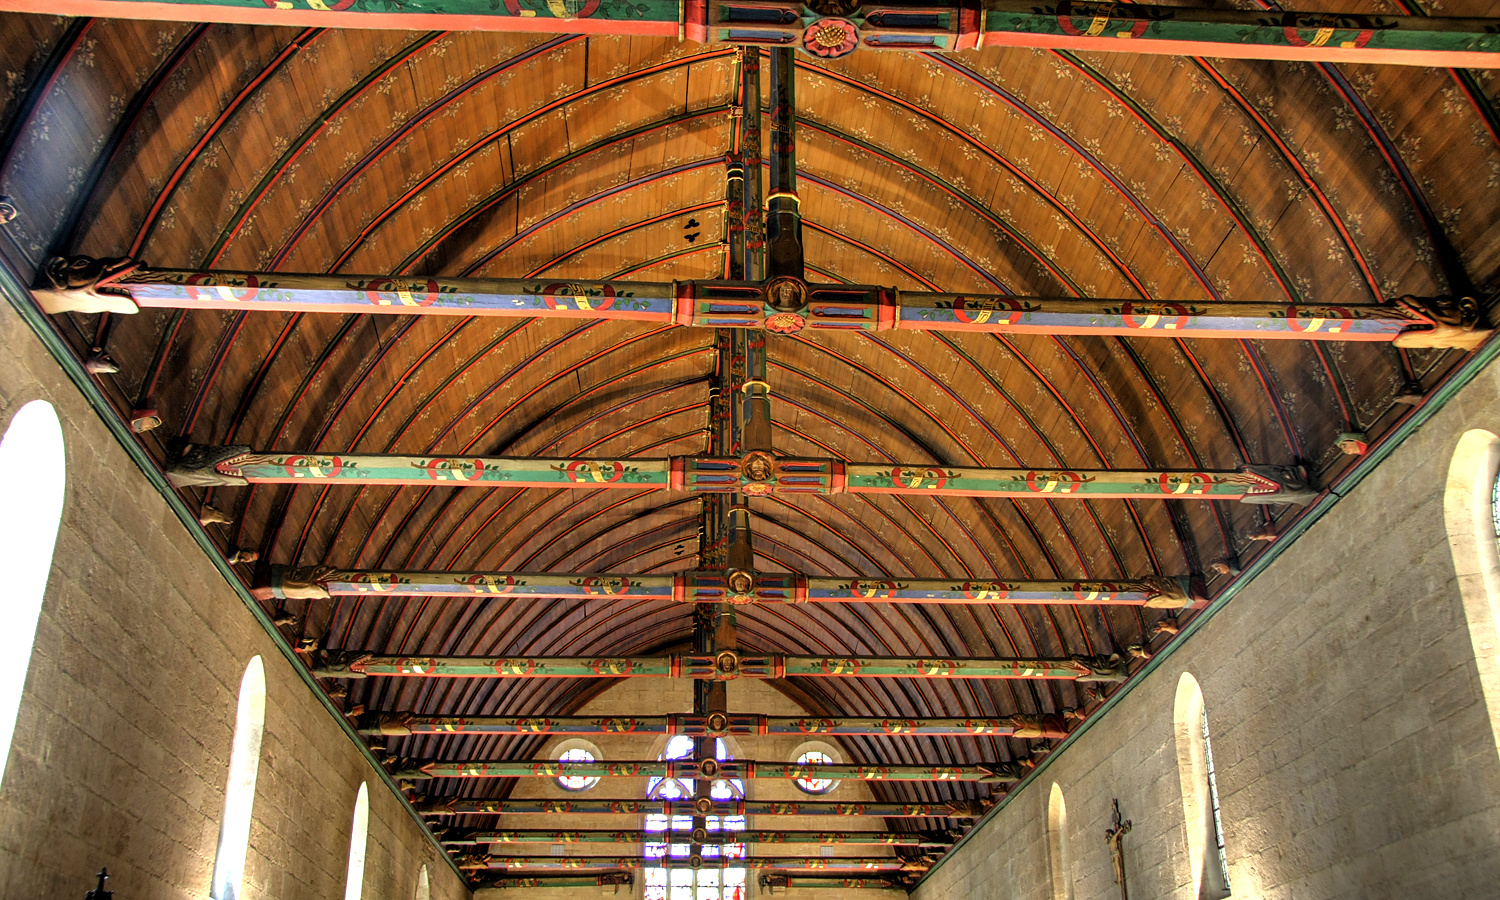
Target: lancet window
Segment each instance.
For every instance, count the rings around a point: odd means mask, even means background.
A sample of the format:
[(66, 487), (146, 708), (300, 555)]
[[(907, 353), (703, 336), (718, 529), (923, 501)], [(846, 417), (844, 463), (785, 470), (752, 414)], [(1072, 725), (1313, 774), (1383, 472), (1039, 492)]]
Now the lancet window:
[(250, 660), (243, 675), (239, 691), (235, 728), (232, 740), (228, 779), (210, 896), (211, 900), (236, 900), (243, 891), (243, 878), (253, 816), (253, 809), (263, 737), (266, 699), (266, 685), (262, 658), (257, 656)]
[(1201, 688), (1191, 674), (1184, 672), (1179, 681), (1174, 716), (1179, 772), (1192, 882), (1197, 900), (1220, 900), (1231, 896), (1223, 829), (1213, 764), (1206, 711)]
[[(645, 845), (644, 856), (662, 861), (665, 865), (643, 869), (644, 900), (744, 900), (747, 869), (735, 867), (716, 868), (715, 863), (744, 857), (745, 844), (708, 844), (700, 847), (705, 866), (699, 869), (673, 867), (665, 864), (668, 860), (686, 862), (692, 852), (689, 833), (693, 830), (693, 816), (673, 815), (670, 822), (664, 813), (647, 814), (644, 831), (662, 834), (663, 842)], [(648, 799), (666, 801), (693, 801), (697, 785), (692, 778), (652, 778), (648, 783)], [(740, 779), (720, 779), (713, 783), (710, 792), (714, 800), (721, 802), (744, 799), (744, 785)], [(707, 816), (705, 824), (706, 831), (713, 836), (746, 829), (745, 816)], [(691, 737), (679, 735), (669, 741), (660, 759), (691, 759), (695, 744)], [(714, 739), (714, 750), (717, 760), (731, 759), (723, 739)]]
[(1500, 748), (1500, 436), (1483, 429), (1473, 429), (1461, 435), (1448, 468), (1444, 497), (1444, 517), (1456, 578), (1455, 585), (1461, 596), (1475, 664), (1496, 744)]
[(345, 895), (345, 900), (361, 900), (362, 896), (368, 834), (369, 805), (367, 784), (362, 783), (357, 794), (352, 822)]
[(0, 601), (6, 627), (0, 630), (0, 779), (8, 757), (49, 575), (65, 497), (65, 449), (61, 427), (54, 408), (46, 401), (31, 401), (16, 411), (0, 442), (0, 540), (0, 565), (7, 574), (7, 587)]
[(1074, 900), (1073, 881), (1067, 831), (1067, 813), (1064, 795), (1059, 785), (1053, 782), (1049, 797), (1047, 827), (1049, 858), (1049, 869), (1053, 900)]

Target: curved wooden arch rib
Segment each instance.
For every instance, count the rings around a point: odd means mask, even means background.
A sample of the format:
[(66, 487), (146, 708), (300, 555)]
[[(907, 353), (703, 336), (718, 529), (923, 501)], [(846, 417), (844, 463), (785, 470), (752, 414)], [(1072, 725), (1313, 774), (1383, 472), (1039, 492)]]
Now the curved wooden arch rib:
[(154, 228), (159, 217), (189, 169), (207, 146), (234, 115), (264, 84), (274, 77), (288, 61), (300, 51), (314, 44), (328, 30), (319, 28), (306, 28), (290, 41), (281, 52), (238, 92), (207, 127), (170, 175), (146, 214), (125, 256), (139, 257)]
[[(527, 49), (477, 74), (410, 117), (358, 161), (346, 169), (344, 173), (305, 214), (272, 257), (270, 268), (274, 271), (281, 266), (326, 210), (332, 206), (344, 189), (358, 179), (371, 167), (417, 129), (453, 103), (477, 89), (489, 80), (528, 62), (584, 39), (576, 35), (556, 38)], [(478, 152), (494, 135), (476, 142), (459, 155), (464, 158)]]
[[(329, 271), (335, 271), (350, 258), (371, 232), (369, 225), (378, 226), (432, 183), (490, 144), (550, 113), (565, 109), (572, 104), (637, 80), (724, 57), (734, 52), (730, 50), (720, 50), (672, 60), (594, 84), (582, 90), (565, 95), (534, 109), (488, 134), (480, 136), (462, 151), (422, 177), (416, 184), (375, 214), (370, 223), (336, 257)], [(491, 78), (508, 71), (538, 55), (560, 49), (584, 38), (572, 36), (557, 39), (505, 60), (439, 99), (414, 116), (347, 170), (335, 185), (314, 205), (273, 258), (272, 269), (279, 267), (322, 216), (338, 199), (344, 188), (358, 179), (380, 159), (413, 133), (417, 126), (444, 111)]]
[[(1301, 303), (1300, 294), (1258, 228), (1236, 198), (1202, 162), (1194, 151), (1181, 140), (1169, 135), (1150, 112), (1078, 55), (1068, 51), (1050, 51), (1054, 56), (1067, 64), (1123, 108), (1151, 134), (1156, 141), (1172, 150), (1211, 194), (1234, 222), (1237, 229), (1248, 238), (1276, 286), (1291, 303)], [(1378, 295), (1372, 302), (1380, 302)]]

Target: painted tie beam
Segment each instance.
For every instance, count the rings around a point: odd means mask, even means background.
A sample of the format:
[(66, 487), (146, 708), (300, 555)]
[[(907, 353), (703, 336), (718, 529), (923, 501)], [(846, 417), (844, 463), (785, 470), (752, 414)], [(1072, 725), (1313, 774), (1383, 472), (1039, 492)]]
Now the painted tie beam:
[(1019, 781), (1030, 771), (1027, 766), (1012, 762), (963, 765), (917, 765), (803, 764), (765, 761), (704, 759), (700, 760), (612, 761), (581, 762), (546, 760), (411, 761), (398, 764), (391, 774), (393, 778), (407, 780), (439, 778), (545, 778), (573, 777), (596, 778), (669, 778), (806, 780), (813, 779), (920, 782), (938, 781), (994, 784)]
[(701, 603), (768, 604), (863, 602), (955, 604), (1087, 604), (1182, 609), (1201, 599), (1202, 587), (1189, 579), (1151, 576), (1128, 580), (1076, 580), (1020, 581), (996, 579), (953, 580), (949, 579), (825, 578), (745, 570), (699, 571), (669, 575), (520, 573), (429, 571), (357, 571), (326, 568), (271, 566), (267, 582), (251, 591), (260, 599), (326, 599), (336, 596), (388, 595), (486, 599), (496, 597), (571, 600), (625, 599)]
[[(1393, 342), (1399, 338), (1406, 347), (1478, 327), (1478, 304), (1457, 311), (1458, 300), (1405, 297), (1394, 303), (1337, 305), (1099, 299), (899, 291), (879, 286), (810, 283), (789, 274), (763, 281), (679, 281), (666, 283), (298, 274), (151, 269), (124, 258), (101, 260), (77, 257), (54, 260), (47, 268), (48, 283), (34, 292), (44, 312), (132, 312), (152, 308), (351, 314), (448, 315), (620, 320), (696, 327), (752, 329), (781, 333), (832, 331), (961, 331), (1002, 334), (1101, 335)], [(1500, 33), (1490, 38), (1500, 47)]]
[(458, 869), (469, 870), (632, 869), (651, 867), (674, 869), (714, 869), (731, 868), (754, 869), (795, 869), (799, 870), (921, 872), (928, 868), (927, 864), (903, 860), (896, 857), (874, 858), (802, 857), (699, 857), (683, 858), (661, 857), (513, 857), (478, 854), (455, 859)]
[(413, 677), (422, 678), (619, 678), (666, 677), (725, 682), (739, 678), (772, 679), (791, 677), (887, 677), (941, 679), (1060, 679), (1084, 682), (1118, 682), (1128, 679), (1131, 658), (1149, 658), (1146, 650), (1133, 646), (1124, 653), (1060, 658), (966, 658), (816, 657), (773, 655), (741, 655), (734, 651), (723, 651), (715, 655), (684, 655), (637, 657), (416, 657), (345, 653), (327, 656), (312, 667), (312, 675), (321, 678)]
[[(614, 886), (629, 885), (634, 882), (629, 874), (622, 872), (590, 876), (550, 876), (494, 879), (473, 885), (474, 890), (489, 889), (521, 889)], [(803, 879), (798, 879), (799, 886)]]
[(509, 831), (475, 831), (456, 836), (440, 835), (441, 844), (460, 846), (491, 844), (519, 845), (534, 844), (653, 844), (690, 841), (695, 844), (710, 846), (765, 844), (936, 847), (947, 847), (953, 843), (953, 836), (911, 832), (872, 831), (864, 832), (751, 831), (706, 831), (702, 834), (637, 830), (611, 831), (604, 830), (586, 831), (513, 830)]
[(363, 715), (358, 722), (358, 731), (369, 736), (397, 736), (463, 734), (586, 735), (630, 734), (703, 736), (707, 737), (767, 735), (892, 735), (995, 736), (1041, 739), (1062, 739), (1069, 733), (1067, 718), (1059, 714), (1020, 714), (996, 718), (934, 718), (770, 717), (761, 715), (712, 713), (708, 715), (671, 714), (666, 716), (614, 717), (438, 717), (383, 713)]
[(898, 890), (907, 893), (911, 886), (903, 882), (886, 879), (794, 877), (786, 875), (767, 874), (762, 876), (758, 881), (768, 894), (775, 888), (854, 890)]
[(661, 814), (669, 819), (680, 816), (784, 816), (914, 818), (978, 818), (990, 807), (980, 800), (956, 800), (943, 803), (902, 803), (807, 801), (705, 800), (697, 801), (595, 800), (564, 800), (542, 799), (503, 800), (467, 798), (452, 798), (441, 800), (427, 800), (416, 805), (420, 815), (432, 817), (455, 815), (632, 815)]
[(1252, 464), (1228, 471), (957, 467), (926, 464), (860, 464), (825, 458), (790, 458), (754, 450), (737, 457), (681, 457), (649, 459), (413, 456), (294, 451), (256, 452), (246, 445), (189, 445), (169, 461), (165, 474), (176, 487), (229, 487), (253, 484), (334, 484), (451, 487), (659, 490), (714, 494), (894, 494), (1060, 500), (1115, 499), (1158, 499), (1236, 501), (1259, 504), (1305, 503), (1317, 496), (1303, 468)]
[(806, 5), (786, 0), (579, 0), (413, 0), (397, 5), (377, 0), (0, 0), (0, 10), (55, 15), (341, 28), (476, 30), (507, 32), (674, 37), (694, 41), (797, 47), (821, 58), (838, 58), (863, 47), (889, 51), (947, 51), (999, 46), (1235, 58), (1493, 68), (1500, 47), (1500, 21), (1493, 19), (1193, 8), (1086, 2), (1033, 3), (1020, 0), (940, 3), (866, 4), (813, 0)]

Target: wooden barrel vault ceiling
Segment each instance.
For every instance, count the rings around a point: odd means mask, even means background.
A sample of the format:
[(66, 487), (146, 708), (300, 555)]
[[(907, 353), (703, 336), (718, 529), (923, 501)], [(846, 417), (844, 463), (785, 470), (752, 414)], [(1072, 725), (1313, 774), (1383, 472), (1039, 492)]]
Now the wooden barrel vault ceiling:
[[(715, 277), (723, 271), (725, 155), (732, 139), (734, 48), (668, 39), (324, 29), (6, 16), (3, 189), (20, 211), (9, 248), (35, 265), (50, 255), (133, 256), (159, 267), (492, 277), (678, 279)], [(1349, 304), (1491, 287), (1500, 251), (1500, 127), (1491, 72), (989, 49), (948, 54), (858, 53), (836, 61), (797, 57), (798, 164), (809, 279), (932, 290), (1067, 296)], [(1429, 390), (1462, 354), (1364, 343), (894, 332), (766, 336), (777, 453), (865, 461), (1020, 467), (1231, 469), (1246, 463), (1304, 465), (1325, 485), (1356, 460), (1335, 445), (1341, 433), (1381, 434), (1410, 409), (1397, 396)], [(619, 322), (157, 310), (113, 320), (107, 345), (120, 370), (98, 378), (122, 412), (151, 407), (164, 423), (139, 438), (161, 460), (170, 441), (345, 452), (472, 455), (657, 457), (707, 452), (714, 330)], [(757, 568), (815, 575), (1058, 579), (1196, 575), (1217, 592), (1298, 512), (1295, 507), (1151, 500), (1017, 500), (843, 495), (752, 498)], [(672, 492), (258, 485), (186, 492), (232, 521), (208, 529), (225, 549), (260, 553), (236, 569), (250, 583), (271, 563), (359, 568), (668, 573), (697, 566), (701, 499)], [(392, 654), (583, 656), (667, 652), (688, 647), (693, 607), (663, 602), (364, 598), (285, 603), (298, 618), (283, 633), (330, 649)], [(901, 606), (849, 603), (741, 607), (738, 635), (743, 652), (892, 656), (1054, 657), (1164, 646), (1156, 609), (1087, 606)], [(1088, 707), (1098, 702), (1072, 681), (822, 680), (780, 685), (813, 713), (867, 716), (995, 716)], [(601, 689), (601, 682), (372, 679), (354, 682), (346, 702), (372, 710), (474, 715), (570, 714)], [(892, 764), (998, 762), (1029, 755), (1025, 739), (844, 738), (851, 761)], [(542, 738), (458, 735), (391, 739), (392, 754), (437, 759), (527, 758)], [(873, 785), (882, 799), (934, 801), (986, 795), (988, 787), (938, 782)], [(503, 797), (511, 781), (441, 779), (422, 786), (434, 796)], [(97, 339), (99, 316), (55, 318), (82, 357)], [(1495, 15), (1496, 3), (1458, 2), (1445, 15)]]

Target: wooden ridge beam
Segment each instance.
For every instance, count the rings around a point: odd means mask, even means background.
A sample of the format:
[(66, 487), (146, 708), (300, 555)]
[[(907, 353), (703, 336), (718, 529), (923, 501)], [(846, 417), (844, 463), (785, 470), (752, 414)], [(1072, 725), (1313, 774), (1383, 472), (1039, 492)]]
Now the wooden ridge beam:
[(702, 804), (687, 800), (680, 801), (548, 799), (513, 799), (501, 800), (453, 797), (416, 803), (418, 814), (430, 817), (457, 815), (586, 815), (661, 814), (668, 817), (701, 815), (728, 816), (803, 816), (826, 817), (933, 818), (975, 818), (984, 814), (991, 804), (978, 800), (957, 800), (935, 803), (900, 803), (805, 801), (712, 800)]
[[(833, 832), (785, 831), (719, 831), (710, 832), (697, 843), (709, 846), (752, 844), (804, 844), (866, 846), (948, 847), (956, 838), (949, 833), (869, 831)], [(538, 829), (528, 830), (445, 832), (439, 836), (442, 844), (460, 846), (490, 844), (640, 844), (677, 842), (688, 835), (634, 830), (610, 830), (568, 831)]]
[(506, 32), (673, 37), (686, 40), (801, 48), (821, 58), (838, 58), (863, 47), (889, 51), (946, 51), (999, 46), (1256, 59), (1415, 65), (1460, 68), (1495, 68), (1500, 47), (1500, 19), (1384, 15), (1349, 12), (1293, 12), (1081, 2), (1039, 5), (1023, 0), (889, 4), (778, 0), (635, 0), (627, 5), (589, 0), (566, 5), (539, 0), (421, 0), (396, 6), (382, 0), (105, 0), (0, 0), (0, 10), (51, 15), (340, 28), (479, 30)]
[(702, 760), (610, 761), (505, 760), (431, 761), (409, 760), (395, 762), (391, 777), (402, 780), (421, 780), (435, 778), (547, 778), (570, 777), (605, 778), (649, 778), (785, 780), (827, 779), (842, 780), (920, 782), (936, 781), (994, 784), (1019, 781), (1031, 770), (1028, 765), (1014, 762), (959, 765), (867, 765), (830, 763), (814, 764), (710, 758)]
[(804, 717), (776, 717), (748, 714), (582, 717), (470, 717), (424, 716), (401, 713), (368, 713), (359, 718), (358, 731), (371, 736), (470, 734), (583, 735), (626, 734), (707, 736), (796, 735), (891, 735), (994, 736), (1060, 740), (1068, 735), (1068, 720), (1064, 714), (1021, 714), (991, 718)]
[(661, 490), (711, 494), (896, 494), (1047, 499), (1161, 499), (1231, 501), (1266, 504), (1307, 502), (1317, 497), (1304, 470), (1295, 466), (1246, 465), (1236, 470), (1029, 469), (947, 466), (928, 464), (870, 465), (825, 458), (790, 458), (755, 449), (736, 457), (680, 457), (648, 459), (412, 456), (294, 451), (257, 452), (247, 445), (216, 446), (190, 445), (168, 462), (166, 476), (176, 487), (335, 483), (406, 486)]
[(689, 603), (777, 604), (858, 602), (944, 604), (1066, 604), (1139, 606), (1180, 610), (1201, 599), (1201, 588), (1190, 579), (1153, 576), (1119, 580), (897, 579), (884, 575), (865, 578), (826, 578), (738, 569), (655, 575), (607, 573), (560, 574), (556, 573), (355, 570), (309, 567), (270, 566), (268, 582), (251, 590), (260, 599), (318, 600), (339, 596), (387, 595), (456, 598), (611, 599), (656, 600)]
[(1120, 654), (1058, 658), (953, 658), (815, 657), (772, 655), (744, 655), (728, 650), (716, 654), (632, 657), (493, 657), (381, 656), (348, 652), (326, 656), (311, 669), (318, 678), (414, 677), (423, 678), (615, 678), (668, 677), (723, 682), (740, 678), (773, 679), (788, 677), (890, 677), (944, 679), (1062, 679), (1083, 682), (1119, 682), (1128, 679), (1130, 660), (1150, 658), (1144, 648), (1132, 647)]
[(798, 228), (795, 191), (783, 191), (771, 197), (784, 227), (789, 271), (763, 282), (712, 280), (652, 282), (445, 278), (436, 276), (331, 275), (148, 268), (131, 259), (53, 258), (33, 294), (45, 312), (131, 313), (152, 308), (321, 313), (538, 317), (621, 320), (699, 327), (767, 330), (775, 333), (906, 330), (1011, 333), (1392, 342), (1408, 347), (1475, 347), (1489, 334), (1474, 298), (1402, 298), (1387, 304), (1341, 305), (1094, 299), (896, 291), (882, 286), (807, 283), (801, 276), (800, 241), (789, 236)]

